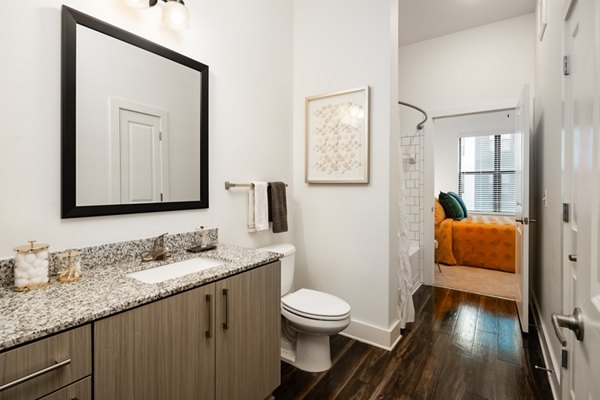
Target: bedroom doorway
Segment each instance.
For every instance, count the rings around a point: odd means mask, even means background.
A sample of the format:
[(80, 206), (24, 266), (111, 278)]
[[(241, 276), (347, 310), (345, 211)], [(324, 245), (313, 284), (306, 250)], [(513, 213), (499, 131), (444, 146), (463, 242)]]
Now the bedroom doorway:
[[(515, 221), (518, 207), (516, 198), (519, 184), (517, 170), (521, 158), (517, 108), (513, 106), (496, 107), (490, 110), (469, 110), (434, 114), (430, 129), (431, 157), (430, 174), (433, 178), (431, 188), (433, 217), (431, 234), (434, 245), (432, 275), (434, 285), (476, 293), (515, 300), (519, 297), (516, 269), (516, 256), (521, 248), (516, 241), (517, 225)], [(447, 208), (453, 199), (462, 213), (453, 214)]]

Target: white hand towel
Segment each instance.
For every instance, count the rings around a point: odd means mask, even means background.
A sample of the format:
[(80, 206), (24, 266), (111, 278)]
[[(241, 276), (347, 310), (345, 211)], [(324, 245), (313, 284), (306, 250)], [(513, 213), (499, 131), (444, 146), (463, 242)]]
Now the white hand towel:
[(269, 229), (268, 214), (268, 197), (267, 193), (268, 185), (266, 182), (251, 182), (249, 193), (248, 214), (248, 232), (255, 232)]
[(250, 184), (250, 188), (248, 192), (248, 232), (256, 232), (255, 217), (255, 189), (253, 184)]
[(269, 229), (268, 212), (268, 182), (252, 182), (252, 186), (254, 186), (255, 192), (254, 194), (255, 198), (255, 208), (254, 212), (255, 226), (256, 231), (263, 231)]

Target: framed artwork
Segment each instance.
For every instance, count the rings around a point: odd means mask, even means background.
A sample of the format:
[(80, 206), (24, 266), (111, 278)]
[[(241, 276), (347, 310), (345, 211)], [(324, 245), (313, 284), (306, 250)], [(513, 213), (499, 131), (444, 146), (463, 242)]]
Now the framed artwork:
[(538, 35), (539, 41), (542, 41), (547, 25), (547, 0), (537, 0), (537, 23)]
[(326, 183), (355, 184), (369, 183), (369, 156), (370, 148), (369, 103), (369, 86), (328, 94), (306, 97), (305, 108), (305, 182), (312, 184)]

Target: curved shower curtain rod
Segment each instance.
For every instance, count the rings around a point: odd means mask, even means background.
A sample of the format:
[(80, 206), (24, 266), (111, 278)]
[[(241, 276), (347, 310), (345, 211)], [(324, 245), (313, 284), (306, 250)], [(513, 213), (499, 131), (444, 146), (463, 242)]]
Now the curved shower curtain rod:
[(417, 129), (419, 130), (423, 129), (424, 124), (428, 119), (427, 113), (422, 109), (409, 103), (398, 101), (398, 104), (406, 106), (414, 109), (421, 112), (424, 116), (424, 119), (420, 122), (417, 125)]

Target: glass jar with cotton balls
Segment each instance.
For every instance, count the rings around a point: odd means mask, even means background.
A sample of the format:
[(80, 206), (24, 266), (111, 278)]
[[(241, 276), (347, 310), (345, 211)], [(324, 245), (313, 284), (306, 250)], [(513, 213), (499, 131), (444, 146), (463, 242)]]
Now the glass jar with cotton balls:
[(19, 291), (30, 290), (48, 285), (48, 280), (49, 263), (48, 259), (49, 255), (48, 251), (49, 245), (32, 240), (26, 245), (18, 246), (12, 249), (16, 252), (14, 271), (14, 288)]

